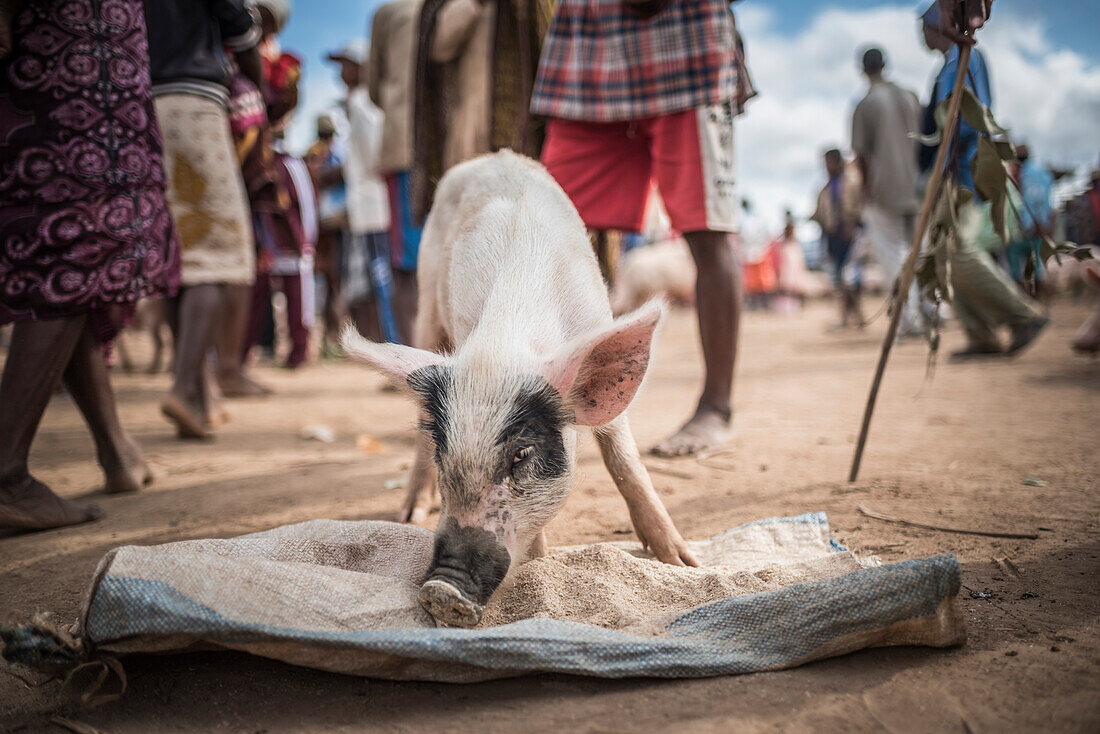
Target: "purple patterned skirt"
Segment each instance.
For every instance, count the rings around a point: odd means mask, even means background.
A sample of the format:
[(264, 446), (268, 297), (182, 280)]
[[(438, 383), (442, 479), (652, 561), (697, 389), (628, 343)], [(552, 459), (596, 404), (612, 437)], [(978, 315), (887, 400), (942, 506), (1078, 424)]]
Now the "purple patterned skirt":
[(153, 109), (144, 13), (141, 0), (31, 0), (14, 22), (14, 52), (0, 62), (0, 324), (90, 314), (102, 339), (109, 340), (128, 319), (141, 296), (174, 294), (179, 284), (179, 250), (166, 201), (161, 139)]

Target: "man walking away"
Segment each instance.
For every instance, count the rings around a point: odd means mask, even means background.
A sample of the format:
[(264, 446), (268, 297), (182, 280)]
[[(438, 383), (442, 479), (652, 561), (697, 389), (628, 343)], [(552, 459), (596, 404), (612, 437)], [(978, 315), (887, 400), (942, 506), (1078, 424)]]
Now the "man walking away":
[[(862, 56), (861, 67), (870, 84), (867, 93), (855, 109), (852, 120), (852, 147), (863, 182), (863, 227), (875, 260), (882, 270), (887, 283), (894, 284), (910, 249), (918, 206), (916, 187), (918, 172), (914, 135), (919, 128), (920, 106), (916, 94), (884, 79), (885, 57), (879, 48), (869, 48)], [(914, 281), (903, 303), (899, 338), (922, 336), (925, 330), (920, 317), (918, 288)]]
[[(954, 359), (1014, 355), (1030, 345), (1049, 322), (1023, 294), (1007, 275), (977, 243), (977, 236), (983, 225), (982, 218), (987, 216), (979, 205), (972, 203), (961, 212), (957, 243), (951, 254), (951, 279), (955, 297), (952, 305), (968, 338), (968, 346), (952, 355)], [(940, 7), (934, 3), (922, 16), (924, 40), (928, 48), (939, 51), (946, 57), (934, 83), (932, 96), (925, 114), (925, 133), (932, 133), (931, 114), (935, 107), (950, 96), (959, 61), (959, 50), (940, 27)], [(958, 184), (976, 192), (970, 165), (978, 149), (979, 132), (963, 120), (954, 143), (957, 147), (947, 159)], [(987, 66), (983, 54), (977, 49), (973, 49), (964, 82), (970, 86), (979, 100), (986, 106), (992, 105)], [(1010, 328), (1011, 340), (1007, 350), (1003, 347), (996, 332), (1001, 325)]]

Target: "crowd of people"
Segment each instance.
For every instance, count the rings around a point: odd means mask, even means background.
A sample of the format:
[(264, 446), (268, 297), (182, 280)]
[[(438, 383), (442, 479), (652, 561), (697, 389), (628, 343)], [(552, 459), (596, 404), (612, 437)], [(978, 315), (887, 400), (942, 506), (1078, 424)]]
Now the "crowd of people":
[[(586, 0), (391, 0), (373, 15), (370, 35), (329, 54), (345, 86), (346, 133), (328, 114), (316, 119), (316, 141), (302, 158), (288, 152), (283, 136), (298, 103), (302, 61), (279, 42), (292, 10), (290, 0), (72, 0), (17, 0), (0, 14), (0, 308), (0, 324), (15, 323), (0, 389), (0, 526), (28, 530), (73, 524), (97, 518), (98, 510), (62, 499), (29, 473), (29, 448), (48, 401), (62, 381), (89, 423), (108, 492), (133, 492), (153, 479), (138, 447), (119, 423), (105, 357), (142, 298), (164, 298), (174, 338), (173, 377), (161, 411), (182, 439), (209, 439), (224, 419), (218, 398), (266, 395), (272, 390), (248, 374), (250, 353), (257, 344), (270, 349), (274, 336), (273, 291), (284, 295), (289, 369), (309, 359), (314, 312), (320, 310), (321, 354), (338, 355), (337, 330), (348, 317), (370, 339), (409, 343), (413, 338), (420, 229), (443, 171), (480, 154), (508, 148), (539, 158), (576, 205), (608, 276), (613, 271), (609, 243), (630, 242), (643, 227), (650, 195), (659, 195), (672, 230), (682, 235), (697, 272), (694, 297), (705, 368), (703, 390), (687, 422), (652, 450), (666, 457), (697, 453), (723, 443), (730, 429), (743, 283), (736, 247), (738, 199), (734, 195), (734, 122), (755, 94), (735, 19), (726, 0), (590, 2)], [(867, 236), (875, 259), (891, 281), (907, 253), (917, 206), (918, 159), (912, 137), (924, 115), (915, 95), (885, 79), (886, 55), (872, 48), (861, 59), (870, 87), (853, 118), (851, 163), (835, 148), (824, 155), (829, 178), (816, 207), (846, 322), (863, 323), (853, 242), (858, 230)], [(973, 239), (956, 248), (954, 267), (956, 310), (975, 355), (1023, 349), (1048, 320)], [(927, 110), (949, 94), (959, 42), (985, 21), (989, 2), (937, 0), (924, 16), (925, 39), (946, 56)], [(1015, 274), (1034, 248), (1049, 211), (1049, 181), (1021, 154), (1020, 185), (1032, 216), (1005, 255)], [(773, 252), (784, 293), (798, 298), (805, 269), (792, 220)], [(975, 51), (970, 70), (979, 99), (990, 103), (985, 60)], [(904, 336), (925, 329), (915, 291), (906, 307)], [(970, 160), (978, 133), (964, 126), (957, 160)], [(961, 185), (973, 188), (968, 165), (954, 171)], [(1012, 329), (1007, 350), (996, 340), (1001, 324)]]
[[(887, 284), (894, 283), (910, 251), (920, 202), (938, 148), (914, 142), (936, 134), (935, 110), (951, 95), (959, 61), (959, 48), (944, 28), (941, 4), (933, 4), (919, 17), (925, 45), (944, 56), (926, 105), (921, 106), (917, 94), (888, 80), (886, 54), (881, 48), (867, 48), (858, 60), (869, 87), (852, 114), (851, 157), (848, 161), (837, 147), (823, 154), (827, 182), (819, 194), (813, 219), (821, 226), (823, 242), (832, 266), (834, 287), (839, 296), (842, 326), (864, 324), (860, 301), (862, 265), (868, 258), (878, 265)], [(1010, 169), (1009, 212), (1005, 219), (1005, 238), (995, 230), (991, 205), (978, 195), (970, 165), (978, 149), (980, 133), (963, 119), (949, 155), (952, 179), (975, 196), (960, 212), (958, 235), (950, 251), (951, 307), (967, 337), (967, 346), (951, 355), (956, 359), (993, 358), (1015, 355), (1030, 345), (1050, 322), (1035, 297), (1041, 292), (1044, 272), (1040, 244), (1054, 233), (1052, 173), (1032, 159), (1028, 145), (1020, 145)], [(898, 339), (919, 338), (927, 335), (933, 315), (922, 303), (915, 280), (903, 302)], [(982, 50), (973, 48), (964, 82), (984, 106), (993, 107), (988, 65)], [(1095, 351), (1093, 329), (1084, 329), (1074, 346), (1080, 351)], [(1008, 330), (1008, 344), (1002, 342), (1001, 329)]]

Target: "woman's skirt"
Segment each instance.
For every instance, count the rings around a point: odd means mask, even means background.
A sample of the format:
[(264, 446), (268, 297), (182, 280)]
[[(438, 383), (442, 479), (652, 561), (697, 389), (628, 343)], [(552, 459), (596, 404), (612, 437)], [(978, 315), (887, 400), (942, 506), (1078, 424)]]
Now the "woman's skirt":
[(162, 164), (162, 145), (152, 101), (143, 4), (138, 0), (71, 0), (63, 4), (48, 0), (30, 0), (13, 23), (13, 52), (0, 62), (0, 324), (90, 315), (102, 339), (109, 341), (133, 313), (139, 298), (174, 294), (179, 282), (179, 253), (165, 197), (166, 180)]
[(242, 177), (230, 129), (227, 109), (221, 103), (203, 96), (173, 93), (155, 97), (156, 110), (164, 140), (164, 161), (169, 183), (168, 200), (181, 244), (181, 276), (184, 287), (204, 284), (228, 284), (249, 285), (254, 281), (255, 257), (251, 220)]

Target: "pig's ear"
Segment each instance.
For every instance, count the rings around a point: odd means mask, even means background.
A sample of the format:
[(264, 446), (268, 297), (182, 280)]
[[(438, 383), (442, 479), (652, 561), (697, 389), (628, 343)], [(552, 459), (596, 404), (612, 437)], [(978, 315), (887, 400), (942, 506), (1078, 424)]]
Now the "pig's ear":
[(444, 355), (398, 344), (373, 342), (361, 336), (352, 324), (348, 323), (344, 327), (341, 336), (341, 344), (349, 356), (392, 378), (403, 387), (408, 387), (407, 377), (412, 373), (423, 368), (442, 364), (448, 359)]
[(547, 379), (564, 397), (568, 406), (574, 411), (578, 425), (601, 426), (613, 420), (629, 406), (642, 382), (649, 363), (654, 332), (664, 312), (663, 300), (654, 300), (639, 309), (616, 320), (609, 328), (581, 340), (552, 361), (547, 370)]

